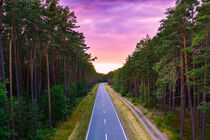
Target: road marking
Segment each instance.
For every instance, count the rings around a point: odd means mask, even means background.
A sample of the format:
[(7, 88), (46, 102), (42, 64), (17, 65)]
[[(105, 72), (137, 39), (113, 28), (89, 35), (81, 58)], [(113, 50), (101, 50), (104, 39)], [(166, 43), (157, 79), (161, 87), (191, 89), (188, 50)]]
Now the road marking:
[(104, 115), (106, 112), (104, 109), (103, 111)]
[(106, 119), (104, 119), (104, 124), (106, 124)]
[(107, 140), (107, 134), (105, 134), (105, 140)]
[(104, 103), (103, 106), (104, 108)]
[(87, 140), (89, 135), (90, 129), (92, 122), (93, 115), (95, 111), (95, 106), (97, 97), (97, 93), (99, 93), (99, 90), (101, 86), (101, 83), (98, 87), (98, 88), (95, 99), (94, 104), (92, 111), (91, 118), (89, 122), (88, 131), (87, 131), (85, 140)]
[[(108, 99), (111, 104), (112, 108), (113, 106), (114, 111), (119, 123), (124, 135), (125, 139), (128, 140), (128, 139), (125, 133), (124, 129), (118, 116), (114, 106), (107, 90), (108, 89), (105, 89), (107, 94), (108, 94), (109, 99), (108, 97)], [(104, 87), (105, 87), (105, 86), (104, 85)]]

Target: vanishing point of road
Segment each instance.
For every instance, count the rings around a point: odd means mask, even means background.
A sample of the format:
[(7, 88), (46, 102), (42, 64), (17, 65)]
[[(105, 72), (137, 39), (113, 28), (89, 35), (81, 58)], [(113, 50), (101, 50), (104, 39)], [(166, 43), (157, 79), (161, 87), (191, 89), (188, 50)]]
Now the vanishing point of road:
[(86, 137), (86, 140), (126, 140), (128, 139), (126, 135), (122, 125), (119, 119), (113, 104), (105, 87), (104, 84), (101, 83), (98, 88), (98, 89), (92, 114), (88, 130)]

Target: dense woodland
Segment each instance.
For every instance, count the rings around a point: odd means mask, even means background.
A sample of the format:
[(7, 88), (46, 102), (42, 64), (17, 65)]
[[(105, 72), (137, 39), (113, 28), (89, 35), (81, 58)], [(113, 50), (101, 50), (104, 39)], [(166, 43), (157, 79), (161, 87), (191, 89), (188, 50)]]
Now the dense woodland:
[(92, 58), (87, 52), (89, 48), (85, 43), (85, 38), (83, 34), (74, 30), (79, 27), (75, 24), (77, 23), (75, 13), (68, 8), (60, 6), (58, 0), (0, 0), (0, 140), (13, 139), (47, 139), (53, 133), (53, 129), (59, 120), (65, 120), (67, 116), (71, 115), (72, 110), (76, 104), (80, 102), (81, 98), (85, 96), (92, 85), (100, 80), (104, 76), (96, 73), (92, 63), (96, 58)]
[(180, 135), (183, 136), (183, 132), (186, 131), (185, 124), (186, 113), (189, 110), (191, 121), (192, 137), (187, 138), (195, 140), (197, 139), (204, 140), (204, 133), (210, 133), (205, 131), (207, 120), (207, 118), (209, 123), (209, 117), (208, 112), (210, 108), (210, 44), (210, 0), (203, 0), (199, 2), (196, 0), (177, 0), (175, 7), (168, 8), (165, 13), (167, 17), (161, 20), (157, 35), (151, 38), (147, 35), (144, 39), (137, 43), (135, 51), (130, 55), (128, 57), (123, 67), (108, 74), (108, 80), (109, 84), (114, 86), (114, 88), (124, 96), (136, 98), (144, 107), (151, 108), (155, 107), (164, 112), (172, 112), (175, 114), (180, 114)]

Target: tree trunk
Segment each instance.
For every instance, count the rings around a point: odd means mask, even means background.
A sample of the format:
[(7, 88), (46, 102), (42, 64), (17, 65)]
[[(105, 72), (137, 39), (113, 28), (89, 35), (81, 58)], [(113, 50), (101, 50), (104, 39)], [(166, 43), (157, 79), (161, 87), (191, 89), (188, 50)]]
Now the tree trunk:
[(144, 100), (146, 104), (146, 80), (144, 74), (145, 73), (142, 73), (143, 79), (144, 91)]
[(164, 97), (163, 103), (164, 101), (164, 114), (166, 114), (166, 91)]
[[(64, 65), (64, 89), (66, 98), (68, 98), (67, 93), (67, 80), (66, 67), (66, 57), (65, 53), (63, 54), (64, 58), (63, 57)], [(66, 45), (65, 43), (64, 49), (66, 49)], [(65, 121), (66, 119), (66, 114), (65, 116)], [(66, 102), (66, 104), (67, 104), (67, 103)]]
[[(11, 101), (10, 99), (11, 107), (11, 124), (12, 136), (12, 140), (14, 140), (14, 119), (13, 106), (12, 95), (13, 97), (12, 77), (12, 43), (14, 39), (14, 33), (13, 28), (14, 30), (14, 24), (15, 12), (13, 11), (12, 16), (11, 31), (11, 38), (9, 42), (9, 75), (10, 91), (10, 97)], [(13, 9), (15, 8), (16, 1), (14, 0), (13, 3)]]
[[(204, 140), (205, 125), (206, 121), (206, 110), (203, 110), (202, 113), (202, 120), (201, 129), (200, 136), (200, 140)], [(204, 73), (204, 87), (208, 86), (207, 85), (207, 68), (205, 68)], [(203, 96), (203, 103), (206, 103), (206, 92), (204, 89)], [(206, 53), (205, 51), (206, 57), (208, 53), (207, 49), (208, 51), (208, 41), (206, 37), (206, 48), (205, 46), (206, 50)], [(205, 58), (205, 67), (207, 67), (207, 58)]]
[(183, 136), (184, 124), (184, 119), (185, 105), (185, 101), (184, 86), (184, 76), (183, 61), (183, 54), (180, 50), (180, 70), (181, 84), (180, 94), (181, 98), (181, 103), (180, 107), (181, 106), (180, 121), (180, 135)]
[(77, 62), (77, 58), (76, 57), (75, 64), (75, 71), (74, 75), (75, 81), (75, 95), (77, 92), (77, 64), (78, 66)]
[(135, 79), (134, 84), (134, 93), (136, 98), (140, 97), (139, 96), (139, 81)]
[(176, 83), (174, 79), (173, 84), (172, 90), (173, 94), (173, 115), (175, 112), (175, 91)]
[(150, 80), (148, 78), (148, 108), (150, 108)]
[[(5, 63), (4, 56), (4, 51), (2, 43), (2, 36), (0, 33), (0, 50), (1, 62), (1, 66), (2, 78), (4, 86), (4, 90), (7, 91), (6, 80), (5, 66), (4, 63)], [(5, 106), (5, 111), (7, 115), (9, 114), (8, 110), (8, 106)], [(9, 130), (9, 121), (7, 121), (7, 126)], [(5, 96), (7, 97), (8, 96), (6, 92)]]
[(18, 74), (19, 84), (20, 96), (22, 96), (22, 92), (23, 92), (22, 88), (23, 88), (22, 82), (21, 71), (21, 65), (20, 58), (21, 54), (20, 56), (21, 50), (20, 52), (21, 49), (20, 48), (21, 46), (19, 40), (17, 40), (17, 46), (18, 44), (17, 51), (17, 60)]
[(34, 47), (34, 52), (33, 56), (34, 68), (34, 93), (36, 102), (37, 104), (37, 61), (36, 59), (37, 55), (36, 57), (37, 53), (37, 49), (35, 45)]
[(33, 93), (34, 89), (33, 84), (34, 86), (33, 81), (33, 77), (34, 71), (33, 73), (34, 68), (32, 67), (34, 67), (33, 54), (33, 47), (31, 46), (30, 50), (31, 48), (31, 54), (30, 58), (31, 56), (30, 60), (31, 58), (30, 66), (31, 70), (30, 71), (30, 75), (31, 79), (30, 77), (31, 81), (31, 95), (32, 103), (32, 107), (34, 107), (34, 91)]
[[(191, 92), (189, 84), (189, 75), (186, 75), (187, 91), (188, 97), (189, 107), (191, 118), (192, 132), (192, 136), (193, 140), (196, 140), (196, 135), (195, 124), (194, 113), (192, 105), (191, 97), (191, 93), (189, 92)], [(186, 44), (186, 39), (185, 32), (183, 29), (183, 44), (185, 51), (184, 49), (184, 54), (185, 68), (185, 72), (188, 73), (188, 64), (187, 59)]]
[[(40, 99), (41, 95), (42, 81), (42, 75), (41, 71), (42, 67), (41, 68), (42, 64), (41, 61), (42, 63), (41, 55), (40, 53), (39, 58), (40, 64), (40, 66), (39, 70), (40, 68), (39, 73), (39, 96), (38, 94), (39, 98), (39, 108), (41, 105), (41, 97)], [(41, 51), (38, 52), (41, 53)]]
[[(194, 107), (193, 105), (194, 109), (194, 113), (195, 119), (196, 121), (196, 94), (195, 89), (196, 91), (195, 86), (195, 78), (193, 78), (193, 96), (194, 104), (193, 102)], [(192, 55), (193, 59), (193, 71), (195, 69), (194, 58), (194, 54), (195, 56), (194, 48), (193, 50), (193, 57)], [(196, 123), (195, 121), (195, 125), (196, 127)]]
[(57, 85), (56, 84), (55, 70), (55, 64), (54, 60), (55, 54), (55, 50), (53, 46), (52, 48), (52, 72), (53, 74), (52, 75), (53, 79), (52, 77), (53, 81), (53, 86)]
[[(153, 95), (154, 100), (153, 107), (154, 105), (156, 110), (156, 94)], [(153, 90), (156, 91), (155, 81), (153, 85)]]
[(49, 69), (49, 65), (48, 50), (48, 46), (46, 46), (45, 50), (46, 64), (47, 69), (46, 67), (47, 73), (47, 84), (48, 96), (48, 100), (49, 114), (49, 128), (51, 128), (51, 104), (50, 89), (50, 80)]
[[(20, 103), (21, 102), (20, 99), (20, 83), (19, 76), (19, 72), (18, 68), (19, 70), (17, 59), (17, 47), (18, 49), (17, 42), (17, 38), (14, 38), (14, 42), (13, 40), (14, 44), (14, 52), (15, 64), (15, 68), (16, 82), (16, 87), (17, 85), (16, 89), (17, 87), (18, 102)], [(20, 119), (21, 106), (18, 104), (18, 118)], [(18, 133), (21, 133), (20, 126), (19, 128), (20, 124), (19, 122), (18, 125)]]
[(18, 101), (20, 101), (20, 86), (19, 73), (18, 69), (17, 56), (17, 48), (16, 37), (13, 42), (14, 42), (14, 51), (15, 65), (15, 70), (16, 78), (16, 82), (17, 88), (16, 86), (17, 89)]
[(170, 86), (169, 89), (170, 87), (169, 92), (169, 97), (168, 104), (170, 112), (171, 110), (171, 84)]

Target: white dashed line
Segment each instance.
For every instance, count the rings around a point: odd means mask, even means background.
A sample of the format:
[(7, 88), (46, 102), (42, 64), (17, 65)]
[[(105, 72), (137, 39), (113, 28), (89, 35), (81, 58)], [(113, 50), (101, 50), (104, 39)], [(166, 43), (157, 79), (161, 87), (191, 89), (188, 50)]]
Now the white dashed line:
[(106, 119), (104, 119), (104, 124), (106, 124)]
[(107, 140), (107, 134), (105, 134), (105, 140)]
[(104, 109), (103, 111), (104, 115), (106, 112)]
[(104, 103), (103, 106), (104, 108)]

